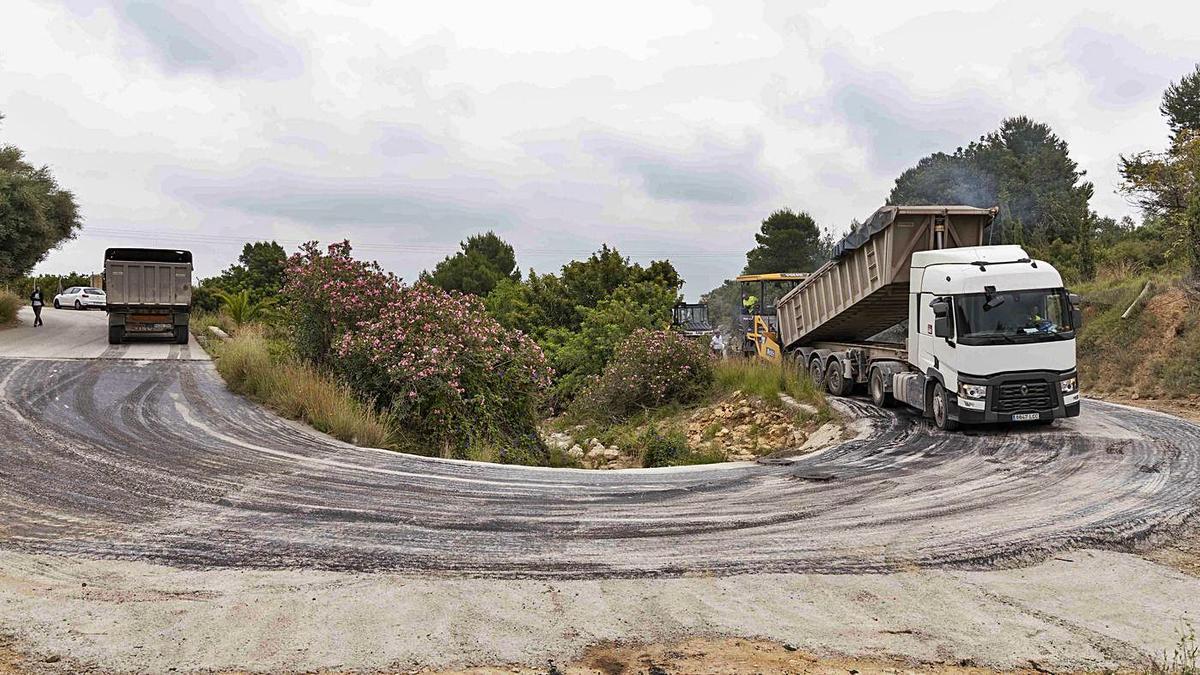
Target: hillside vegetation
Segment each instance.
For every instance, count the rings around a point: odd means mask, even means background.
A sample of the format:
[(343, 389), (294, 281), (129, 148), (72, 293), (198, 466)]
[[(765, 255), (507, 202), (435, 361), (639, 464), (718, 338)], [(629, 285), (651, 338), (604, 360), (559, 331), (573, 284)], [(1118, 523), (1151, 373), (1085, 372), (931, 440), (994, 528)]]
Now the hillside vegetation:
[[(1197, 398), (1200, 394), (1200, 301), (1178, 274), (1158, 273), (1103, 279), (1079, 285), (1072, 289), (1084, 296), (1084, 325), (1078, 341), (1078, 365), (1084, 392), (1112, 395), (1128, 398)], [(1151, 287), (1126, 319), (1120, 318), (1142, 292), (1148, 282)]]

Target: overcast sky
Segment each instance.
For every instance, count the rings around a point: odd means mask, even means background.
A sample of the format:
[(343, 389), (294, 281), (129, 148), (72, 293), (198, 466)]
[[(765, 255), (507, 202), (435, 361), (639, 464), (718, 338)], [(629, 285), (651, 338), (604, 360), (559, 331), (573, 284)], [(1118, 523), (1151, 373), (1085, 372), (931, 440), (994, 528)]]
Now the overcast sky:
[(107, 245), (185, 247), (195, 251), (198, 275), (209, 276), (232, 262), (244, 241), (275, 238), (292, 250), (299, 241), (351, 239), (359, 251), (410, 280), (452, 251), (469, 234), (493, 229), (515, 246), (520, 267), (551, 271), (607, 242), (640, 261), (669, 256), (684, 276), (690, 299), (740, 271), (760, 220), (778, 207), (803, 209), (837, 232), (880, 207), (899, 172), (930, 152), (955, 148), (995, 128), (1003, 117), (1024, 113), (1053, 127), (1097, 186), (1092, 208), (1115, 217), (1133, 212), (1115, 191), (1117, 155), (1165, 145), (1166, 129), (1156, 107), (1162, 90), (1200, 60), (1200, 2), (689, 2), (681, 0), (578, 2), (376, 2), (5, 0), (0, 35), (0, 143), (14, 143), (76, 193), (86, 223), (80, 236), (51, 254), (38, 271), (94, 270)]

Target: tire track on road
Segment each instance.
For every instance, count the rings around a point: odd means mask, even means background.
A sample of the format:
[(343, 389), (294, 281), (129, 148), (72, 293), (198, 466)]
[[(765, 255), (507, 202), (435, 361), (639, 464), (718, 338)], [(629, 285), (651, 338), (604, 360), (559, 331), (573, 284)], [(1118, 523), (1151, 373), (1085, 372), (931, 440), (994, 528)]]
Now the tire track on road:
[(838, 403), (869, 421), (869, 433), (818, 453), (751, 464), (617, 472), (543, 469), (446, 461), (347, 446), (293, 424), (227, 391), (209, 362), (105, 360), (92, 362), (0, 359), (1, 506), (9, 519), (0, 548), (153, 561), (179, 566), (411, 571), (420, 574), (519, 577), (621, 577), (762, 572), (882, 572), (916, 567), (983, 568), (1037, 561), (1062, 549), (1084, 546), (1126, 549), (1157, 533), (1169, 533), (1200, 511), (1200, 427), (1167, 416), (1088, 401), (1084, 416), (1047, 430), (983, 429), (960, 435), (939, 432), (911, 414), (880, 411), (857, 400)]

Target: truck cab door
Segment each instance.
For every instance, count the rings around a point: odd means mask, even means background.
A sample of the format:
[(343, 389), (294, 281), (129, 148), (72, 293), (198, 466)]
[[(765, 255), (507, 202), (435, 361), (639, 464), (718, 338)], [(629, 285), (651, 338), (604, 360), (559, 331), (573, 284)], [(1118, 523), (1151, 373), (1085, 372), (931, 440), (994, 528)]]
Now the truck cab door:
[[(918, 329), (919, 352), (917, 361), (922, 371), (926, 373), (932, 368), (942, 374), (948, 389), (955, 392), (957, 385), (956, 352), (954, 327), (953, 304), (952, 298), (921, 294), (919, 305), (920, 322)], [(945, 316), (941, 320), (944, 335), (937, 335), (939, 320), (935, 307), (942, 307), (945, 311)]]

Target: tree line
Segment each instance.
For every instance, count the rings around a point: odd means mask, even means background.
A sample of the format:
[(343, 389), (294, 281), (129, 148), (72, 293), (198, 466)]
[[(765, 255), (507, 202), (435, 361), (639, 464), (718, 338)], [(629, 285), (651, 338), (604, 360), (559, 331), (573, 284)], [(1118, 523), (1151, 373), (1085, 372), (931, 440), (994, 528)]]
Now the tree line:
[[(988, 234), (988, 244), (1018, 244), (1037, 257), (1055, 264), (1069, 284), (1094, 279), (1101, 270), (1114, 275), (1171, 269), (1180, 270), (1192, 286), (1200, 285), (1200, 70), (1199, 66), (1166, 88), (1159, 107), (1171, 136), (1167, 147), (1120, 157), (1118, 190), (1140, 208), (1141, 222), (1100, 215), (1089, 207), (1096, 188), (1070, 156), (1068, 144), (1047, 125), (1022, 115), (1004, 119), (999, 128), (952, 152), (934, 152), (897, 176), (886, 201), (887, 205), (958, 204), (1000, 210)], [(782, 209), (762, 221), (755, 247), (748, 251), (742, 274), (813, 271), (827, 260), (833, 246), (832, 237), (807, 213)], [(740, 288), (732, 279), (704, 295), (715, 322), (733, 328), (740, 308)]]

